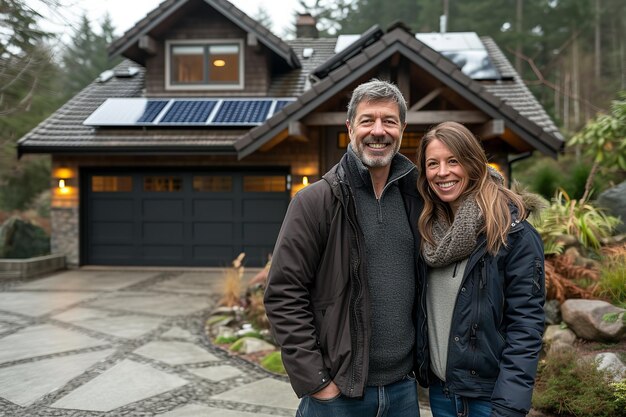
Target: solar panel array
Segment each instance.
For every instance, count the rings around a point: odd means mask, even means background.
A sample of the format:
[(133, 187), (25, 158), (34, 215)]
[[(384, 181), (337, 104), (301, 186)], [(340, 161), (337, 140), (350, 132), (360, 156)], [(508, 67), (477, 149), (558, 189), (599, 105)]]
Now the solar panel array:
[(283, 98), (245, 99), (157, 99), (135, 98), (109, 98), (85, 120), (84, 125), (93, 126), (226, 126), (255, 126), (261, 124), (295, 99)]

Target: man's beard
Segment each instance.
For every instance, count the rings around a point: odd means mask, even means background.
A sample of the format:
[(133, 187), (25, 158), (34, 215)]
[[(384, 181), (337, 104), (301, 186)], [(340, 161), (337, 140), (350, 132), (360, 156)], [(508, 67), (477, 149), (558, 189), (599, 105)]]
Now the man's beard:
[[(401, 142), (401, 138), (394, 144), (393, 140), (389, 141), (384, 138), (380, 140), (368, 138), (363, 140), (359, 145), (353, 146), (353, 150), (365, 166), (373, 168), (382, 167), (390, 165), (393, 158), (399, 151)], [(384, 143), (393, 147), (393, 150), (382, 157), (371, 157), (366, 154), (366, 146), (371, 143)]]

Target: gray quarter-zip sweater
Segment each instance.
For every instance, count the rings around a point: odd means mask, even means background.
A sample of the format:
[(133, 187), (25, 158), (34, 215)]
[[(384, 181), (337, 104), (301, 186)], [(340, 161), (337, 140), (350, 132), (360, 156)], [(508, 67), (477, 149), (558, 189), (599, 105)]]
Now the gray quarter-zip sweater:
[(415, 326), (412, 319), (415, 296), (416, 275), (414, 257), (416, 253), (413, 236), (404, 205), (397, 183), (398, 179), (410, 173), (416, 166), (400, 153), (393, 158), (388, 180), (379, 200), (376, 198), (369, 171), (348, 145), (348, 173), (353, 189), (359, 224), (364, 236), (365, 246), (366, 281), (369, 289), (371, 313), (370, 319), (371, 327), (369, 370), (366, 384), (371, 386), (376, 385), (386, 385), (400, 379), (413, 369), (413, 351), (415, 340)]

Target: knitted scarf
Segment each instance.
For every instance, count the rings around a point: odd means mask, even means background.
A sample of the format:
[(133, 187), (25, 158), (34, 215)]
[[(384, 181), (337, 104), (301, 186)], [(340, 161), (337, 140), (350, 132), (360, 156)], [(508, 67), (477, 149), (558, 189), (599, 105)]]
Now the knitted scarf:
[(423, 240), (423, 247), (422, 251), (427, 264), (432, 267), (442, 267), (466, 258), (471, 254), (476, 245), (478, 234), (484, 223), (484, 219), (473, 195), (470, 195), (461, 203), (451, 225), (443, 216), (438, 216), (434, 221), (432, 227), (432, 233), (435, 241), (435, 245)]

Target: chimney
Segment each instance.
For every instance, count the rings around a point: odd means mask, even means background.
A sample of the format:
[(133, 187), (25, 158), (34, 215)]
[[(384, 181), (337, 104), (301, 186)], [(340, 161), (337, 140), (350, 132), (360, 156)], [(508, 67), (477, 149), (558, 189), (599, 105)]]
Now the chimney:
[(296, 20), (296, 38), (319, 38), (319, 33), (316, 27), (316, 19), (309, 13), (299, 13)]

